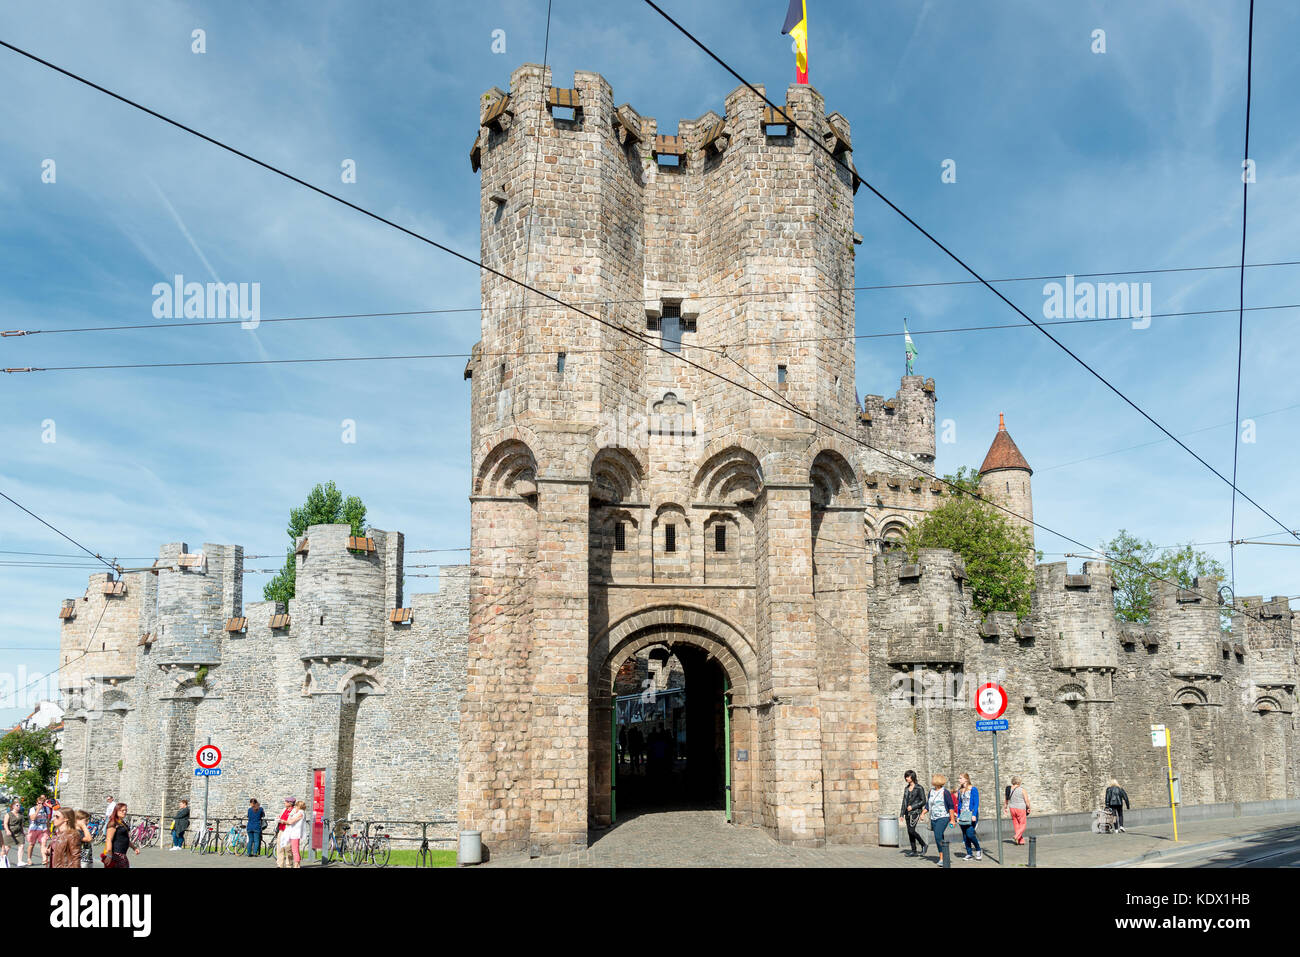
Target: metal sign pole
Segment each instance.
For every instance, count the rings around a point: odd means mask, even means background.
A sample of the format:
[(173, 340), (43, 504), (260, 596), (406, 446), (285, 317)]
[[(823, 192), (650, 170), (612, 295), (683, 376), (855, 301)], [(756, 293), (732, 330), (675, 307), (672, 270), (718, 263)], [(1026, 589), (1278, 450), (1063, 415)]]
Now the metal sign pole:
[(1167, 762), (1168, 782), (1169, 788), (1171, 812), (1173, 823), (1173, 833), (1174, 841), (1178, 842), (1177, 822), (1176, 809), (1174, 799), (1174, 787), (1171, 756), (1170, 733), (1167, 727), (1165, 730), (1165, 742)]
[[(203, 826), (206, 830), (208, 820), (209, 802), (210, 775), (204, 775), (205, 785)], [(206, 744), (211, 746), (211, 736), (208, 736)]]
[(996, 831), (997, 846), (998, 848), (997, 861), (1001, 866), (1004, 852), (1002, 841), (1002, 826), (1001, 809), (1002, 791), (1000, 785), (998, 746), (998, 731), (992, 731), (993, 749), (994, 781)]

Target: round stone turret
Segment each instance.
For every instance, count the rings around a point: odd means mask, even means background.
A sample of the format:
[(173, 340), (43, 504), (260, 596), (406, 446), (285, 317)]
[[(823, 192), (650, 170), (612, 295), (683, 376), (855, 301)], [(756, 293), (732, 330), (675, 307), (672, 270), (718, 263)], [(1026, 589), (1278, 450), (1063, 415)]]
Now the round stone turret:
[(354, 536), (348, 524), (312, 525), (298, 546), (295, 598), (290, 602), (290, 620), (304, 659), (339, 658), (382, 659), (385, 632), (390, 628), (386, 566), (391, 563), (390, 545), (398, 546), (397, 576), (400, 581), (400, 535), (370, 529), (365, 537)]
[(200, 551), (190, 552), (185, 543), (170, 543), (162, 547), (155, 565), (157, 572), (155, 619), (157, 629), (153, 660), (160, 666), (193, 667), (220, 664), (225, 619), (242, 603), (242, 547), (205, 544)]

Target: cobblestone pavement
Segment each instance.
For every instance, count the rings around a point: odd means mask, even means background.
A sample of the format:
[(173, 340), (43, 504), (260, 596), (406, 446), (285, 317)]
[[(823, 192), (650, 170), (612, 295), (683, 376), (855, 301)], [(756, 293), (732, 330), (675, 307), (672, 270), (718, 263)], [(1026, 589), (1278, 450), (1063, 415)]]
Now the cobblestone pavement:
[[(675, 810), (631, 816), (607, 831), (592, 832), (590, 848), (531, 860), (524, 855), (505, 855), (489, 862), (486, 867), (878, 867), (936, 868), (938, 859), (932, 842), (926, 859), (906, 856), (906, 848), (836, 845), (819, 848), (797, 848), (781, 845), (760, 829), (727, 825), (717, 810)], [(1131, 866), (1192, 845), (1265, 832), (1287, 833), (1287, 829), (1300, 828), (1300, 816), (1292, 814), (1202, 821), (1179, 826), (1179, 844), (1173, 844), (1171, 826), (1136, 828), (1121, 834), (1101, 835), (1088, 832), (1040, 837), (1037, 841), (1036, 862), (1038, 867), (1098, 867), (1123, 863)], [(983, 821), (989, 833), (981, 835), (985, 849), (984, 860), (965, 862), (959, 845), (950, 866), (960, 869), (997, 868), (993, 825)], [(1026, 866), (1029, 846), (1010, 843), (1010, 821), (1003, 823), (1006, 866)]]

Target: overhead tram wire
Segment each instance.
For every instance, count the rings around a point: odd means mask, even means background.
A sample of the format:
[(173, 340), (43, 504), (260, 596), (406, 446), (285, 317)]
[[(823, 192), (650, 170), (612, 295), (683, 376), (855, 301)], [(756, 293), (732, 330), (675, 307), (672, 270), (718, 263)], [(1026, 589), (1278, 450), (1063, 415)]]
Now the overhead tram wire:
[(99, 554), (94, 552), (24, 506), (2, 491), (0, 491), (0, 496), (78, 548), (83, 552), (106, 566), (114, 573), (120, 573), (120, 566), (106, 560)]
[[(1250, 0), (1249, 9), (1244, 142), (1242, 172), (1242, 195), (1241, 266), (1239, 281), (1239, 314), (1236, 377), (1232, 481), (1230, 531), (1230, 540), (1235, 540), (1235, 523), (1240, 429), (1240, 408), (1244, 331), (1244, 299), (1245, 265), (1247, 249), (1247, 225), (1250, 152), (1249, 148), (1253, 57), (1253, 22), (1254, 0)], [(1231, 587), (1235, 597), (1236, 591), (1235, 564), (1235, 541), (1230, 546)]]
[[(41, 58), (0, 38), (0, 45), (89, 87), (229, 152), (301, 186), (350, 208), (371, 219), (389, 226), (451, 256), (534, 293), (547, 300), (638, 341), (706, 374), (719, 379), (755, 397), (769, 401), (809, 421), (854, 443), (872, 450), (908, 468), (913, 469), (951, 487), (957, 487), (943, 478), (922, 469), (866, 442), (832, 424), (817, 419), (787, 400), (779, 400), (756, 390), (670, 350), (655, 342), (639, 330), (631, 329), (577, 307), (526, 282), (508, 275), (469, 256), (369, 210), (240, 150), (141, 104)], [(989, 502), (997, 509), (1089, 551), (1095, 551), (1090, 546), (1031, 519), (1026, 518), (997, 503)], [(929, 237), (982, 284), (991, 289), (988, 282), (925, 232)], [(1295, 534), (1242, 491), (1244, 497), (1290, 533)], [(906, 215), (863, 179), (869, 189), (907, 219)], [(1125, 397), (1126, 401), (1175, 440), (1171, 434)], [(995, 294), (1033, 324), (1033, 321), (994, 289)], [(750, 84), (723, 63), (724, 67), (767, 102)], [(650, 0), (645, 1), (676, 25), (678, 25)], [(1193, 453), (1191, 453), (1223, 480), (1228, 480)], [(720, 59), (692, 37), (694, 41), (720, 63)], [(793, 125), (807, 136), (807, 132), (792, 121)], [(922, 228), (909, 218), (908, 221), (924, 232)], [(810, 140), (825, 149), (816, 139)], [(1102, 378), (1094, 370), (1093, 375)], [(1107, 383), (1112, 390), (1122, 395)], [(840, 165), (840, 161), (831, 156)]]
[[(846, 171), (874, 195), (1008, 306), (1036, 328), (1123, 401), (1181, 447), (1199, 463), (1235, 490), (1281, 528), (1291, 531), (1288, 526), (1243, 491), (1237, 488), (1235, 483), (1180, 440), (1175, 435), (1073, 351), (999, 291), (968, 264), (851, 167), (838, 158), (828, 146), (809, 132), (791, 116), (786, 115), (789, 127), (798, 131), (815, 147), (826, 153), (835, 164)], [(652, 0), (645, 0), (646, 4), (658, 13), (714, 61), (773, 109), (785, 112), (762, 93), (750, 82)]]
[[(302, 364), (365, 361), (407, 361), (437, 359), (467, 359), (476, 356), (471, 352), (452, 353), (244, 360), (209, 360), (189, 362), (131, 363), (0, 368), (0, 372), (11, 374), (41, 372), (96, 371), (154, 368), (180, 368), (283, 364)], [(902, 337), (905, 333), (892, 331), (844, 336), (799, 337), (724, 343), (696, 343), (667, 339), (662, 341), (686, 347), (713, 351), (732, 348), (837, 341), (852, 341)], [(937, 335), (1006, 330), (1030, 330), (1023, 322), (926, 330), (910, 329), (910, 335)], [(1154, 313), (1142, 318), (1181, 318), (1237, 312), (1237, 307), (1213, 310)], [(1117, 316), (1113, 317), (1043, 321), (1044, 326), (1130, 321), (1139, 317)], [(478, 358), (505, 358), (552, 354), (553, 350), (511, 350), (477, 353)], [(646, 343), (624, 348), (609, 347), (568, 349), (568, 354), (610, 354), (639, 351)], [(1300, 303), (1247, 307), (1245, 311), (1268, 311), (1300, 308)], [(269, 318), (261, 322), (294, 321), (311, 318), (350, 318), (354, 316)], [(180, 326), (233, 324), (243, 320), (218, 320), (191, 324), (162, 324)], [(106, 330), (152, 328), (152, 323), (138, 326), (101, 327)], [(398, 316), (406, 313), (359, 314), (355, 317)]]
[[(0, 338), (178, 328), (218, 327), (244, 323), (248, 320), (236, 318), (157, 322), (46, 329), (20, 329), (0, 331)], [(259, 324), (354, 319), (391, 318), (477, 313), (484, 311), (482, 305), (470, 307), (452, 307), (424, 310), (404, 310), (361, 313), (308, 315), (258, 319)], [(994, 279), (988, 281), (994, 284), (1076, 278), (1140, 275), (1239, 269), (1238, 263), (1229, 265), (1138, 269)], [(980, 285), (974, 280), (882, 284), (850, 287), (815, 287), (797, 290), (801, 295), (973, 285)], [(691, 300), (733, 300), (766, 297), (787, 297), (795, 294), (796, 290), (782, 291), (754, 291), (692, 295)], [(576, 306), (647, 304), (658, 301), (647, 299), (612, 299), (574, 302)], [(1125, 320), (1140, 317), (1116, 316), (1096, 319), (1046, 320), (1041, 325), (1056, 325)], [(1155, 314), (1142, 318), (1160, 318), (1237, 311), (1232, 309)], [(1292, 266), (1300, 266), (1299, 260), (1246, 264), (1246, 269)], [(521, 304), (498, 307), (501, 312), (517, 312), (549, 307)], [(1025, 328), (1022, 323), (967, 328), (973, 329)], [(1257, 307), (1252, 309), (1298, 308), (1296, 305)], [(708, 315), (712, 308), (700, 315)], [(836, 339), (850, 337), (825, 337)]]

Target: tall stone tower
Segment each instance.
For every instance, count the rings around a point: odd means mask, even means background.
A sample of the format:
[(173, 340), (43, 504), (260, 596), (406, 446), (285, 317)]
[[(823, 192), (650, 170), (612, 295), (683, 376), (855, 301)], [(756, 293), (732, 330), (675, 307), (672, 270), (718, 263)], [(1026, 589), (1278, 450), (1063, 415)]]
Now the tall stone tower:
[[(669, 646), (685, 666), (688, 698), (714, 709), (689, 718), (691, 761), (717, 761), (695, 777), (720, 789), (726, 771), (733, 819), (766, 827), (782, 840), (804, 844), (862, 836), (875, 824), (874, 720), (865, 683), (865, 619), (857, 611), (867, 548), (859, 448), (810, 423), (801, 410), (852, 434), (859, 429), (853, 355), (853, 175), (849, 124), (809, 86), (790, 86), (780, 112), (743, 87), (727, 96), (724, 110), (666, 128), (616, 100), (608, 83), (596, 73), (578, 72), (566, 87), (541, 66), (525, 65), (484, 96), (470, 163), (481, 172), (482, 261), (632, 333), (627, 335), (485, 271), (481, 341), (465, 373), (472, 380), (471, 601), (468, 678), (461, 730), (460, 816), (496, 849), (583, 845), (589, 828), (616, 817), (610, 740), (614, 732), (613, 676), (630, 655), (652, 644)], [(933, 386), (915, 380), (921, 445), (933, 456)], [(788, 124), (791, 117), (845, 161), (838, 163)], [(818, 582), (834, 582), (836, 597), (818, 598)]]
[(985, 496), (1014, 514), (1003, 516), (1028, 530), (1032, 540), (1034, 531), (1031, 480), (1032, 470), (1006, 429), (1004, 417), (1000, 412), (998, 430), (980, 468), (980, 489)]

